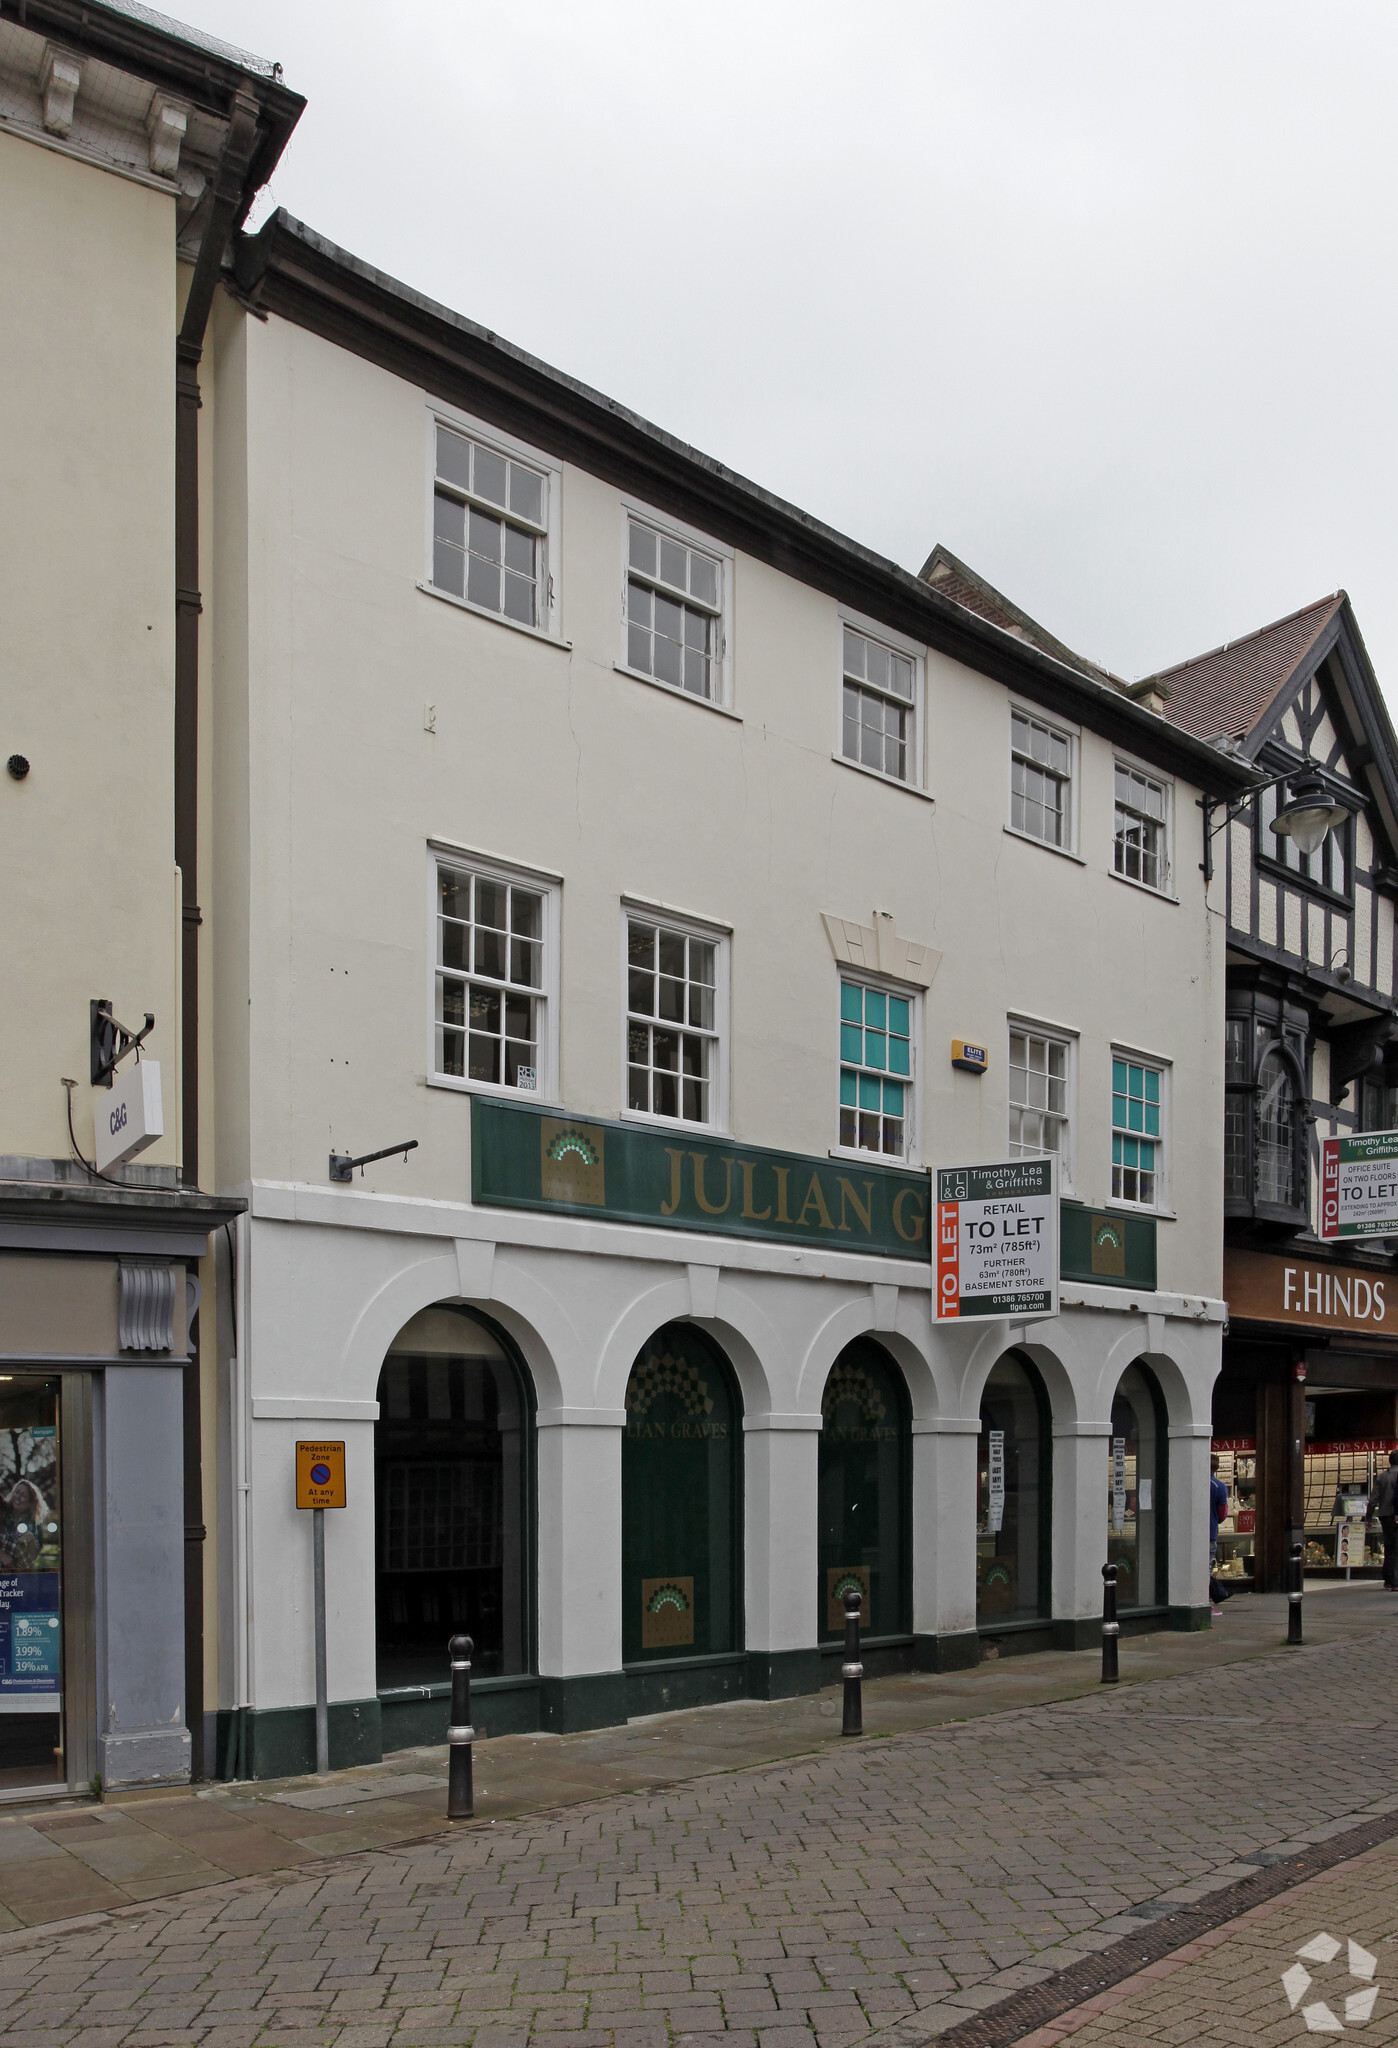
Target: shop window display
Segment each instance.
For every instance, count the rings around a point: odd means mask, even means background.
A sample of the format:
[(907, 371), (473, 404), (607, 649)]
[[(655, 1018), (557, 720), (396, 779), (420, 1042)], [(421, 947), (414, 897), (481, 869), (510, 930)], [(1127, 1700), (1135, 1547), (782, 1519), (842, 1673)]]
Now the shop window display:
[(636, 1358), (625, 1393), (626, 1425), (622, 1447), (623, 1581), (623, 1657), (626, 1664), (734, 1652), (742, 1648), (740, 1510), (741, 1405), (727, 1362), (702, 1334), (687, 1324), (670, 1324), (658, 1331)]
[(1218, 1437), (1212, 1440), (1211, 1451), (1220, 1458), (1218, 1475), (1228, 1491), (1228, 1514), (1219, 1524), (1217, 1575), (1223, 1580), (1252, 1580), (1255, 1568), (1256, 1514), (1256, 1439), (1251, 1436), (1231, 1438)]
[(844, 1636), (843, 1595), (848, 1586), (856, 1586), (862, 1594), (861, 1620), (866, 1636), (886, 1636), (910, 1632), (910, 1503), (911, 1421), (909, 1404), (900, 1373), (879, 1345), (862, 1338), (846, 1348), (830, 1371), (824, 1391), (819, 1449), (818, 1609), (820, 1637), (829, 1642)]
[[(1398, 1447), (1398, 1440), (1388, 1437), (1321, 1441), (1307, 1439), (1304, 1453), (1305, 1567), (1308, 1572), (1339, 1572), (1346, 1576), (1359, 1569), (1383, 1570), (1382, 1530), (1376, 1518), (1368, 1521), (1368, 1507), (1379, 1473), (1387, 1466), (1389, 1451)], [(1313, 1425), (1315, 1402), (1307, 1402), (1308, 1424)]]
[(59, 1782), (65, 1779), (62, 1650), (62, 1555), (60, 1501), (59, 1381), (6, 1376), (0, 1379), (0, 1789)]
[(1033, 1621), (1048, 1613), (1049, 1441), (1047, 1402), (1033, 1368), (1011, 1352), (995, 1362), (981, 1399), (977, 1492), (977, 1625), (986, 1630), (1002, 1623)]
[(465, 1631), (475, 1642), (473, 1665), (478, 1677), (515, 1675), (529, 1668), (526, 1580), (527, 1402), (521, 1376), (489, 1331), (457, 1310), (431, 1309), (413, 1320), (386, 1359), (379, 1380), (380, 1415), (375, 1430), (377, 1672), (380, 1690), (442, 1681), (446, 1643), (452, 1634)]
[(1158, 1535), (1163, 1479), (1160, 1452), (1162, 1440), (1153, 1388), (1143, 1368), (1134, 1364), (1122, 1375), (1113, 1402), (1107, 1476), (1108, 1562), (1117, 1565), (1117, 1603), (1121, 1611), (1162, 1602), (1157, 1572), (1162, 1559)]

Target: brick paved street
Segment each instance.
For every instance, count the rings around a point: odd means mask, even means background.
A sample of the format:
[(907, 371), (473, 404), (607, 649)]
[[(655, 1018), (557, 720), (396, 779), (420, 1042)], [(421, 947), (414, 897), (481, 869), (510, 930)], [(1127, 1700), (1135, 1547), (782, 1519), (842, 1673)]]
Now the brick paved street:
[(99, 2046), (194, 2041), (227, 2048), (290, 2042), (370, 2048), (455, 2041), (499, 2048), (530, 2038), (636, 2048), (717, 2037), (752, 2048), (837, 2047), (893, 2026), (899, 2044), (925, 2038), (1159, 1914), (1153, 1900), (1187, 1898), (1251, 1872), (1240, 1860), (1398, 1807), (1398, 1724), (1385, 1707), (1398, 1680), (1398, 1629), (1343, 1644), (1271, 1653), (1237, 1665), (820, 1752), (805, 1758), (464, 1830), (446, 1840), (361, 1854), (126, 1910), (87, 1930), (2, 1938), (0, 2042)]
[[(1280, 2048), (1282, 2044), (1336, 2032), (1327, 2020), (1375, 2048), (1391, 2048), (1398, 2035), (1398, 1843), (1392, 1842), (1291, 1890), (1284, 1896), (1213, 1932), (1106, 1994), (1023, 2038), (1016, 2048), (1153, 2048), (1188, 2042), (1191, 2048)], [(1299, 1966), (1309, 1982), (1293, 1979), (1289, 1996), (1282, 1975), (1297, 1968), (1299, 1950), (1313, 1950)]]

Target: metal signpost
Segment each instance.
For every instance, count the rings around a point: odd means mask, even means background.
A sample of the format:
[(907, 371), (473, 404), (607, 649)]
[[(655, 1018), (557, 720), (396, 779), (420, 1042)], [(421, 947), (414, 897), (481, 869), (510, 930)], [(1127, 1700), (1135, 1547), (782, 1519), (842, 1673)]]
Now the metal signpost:
[(313, 1512), (313, 1575), (316, 1703), (315, 1710), (316, 1772), (321, 1776), (328, 1774), (328, 1697), (325, 1602), (324, 1513), (326, 1509), (346, 1507), (345, 1442), (296, 1442), (296, 1507)]
[(1322, 1140), (1320, 1222), (1318, 1235), (1323, 1239), (1336, 1240), (1398, 1236), (1398, 1132), (1390, 1131)]
[(936, 1316), (938, 1320), (968, 1317), (1049, 1318), (1058, 1313), (1059, 1221), (1053, 1158), (939, 1169), (936, 1175)]

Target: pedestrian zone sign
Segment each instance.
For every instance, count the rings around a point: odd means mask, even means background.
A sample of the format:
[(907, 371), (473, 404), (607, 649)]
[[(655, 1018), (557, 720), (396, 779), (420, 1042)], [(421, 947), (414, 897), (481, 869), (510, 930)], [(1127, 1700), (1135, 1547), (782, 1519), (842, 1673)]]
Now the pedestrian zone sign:
[(936, 1319), (1050, 1317), (1058, 1314), (1058, 1205), (1053, 1158), (1041, 1158), (986, 1165), (937, 1170)]
[(1388, 1131), (1322, 1140), (1320, 1222), (1318, 1235), (1327, 1240), (1398, 1236), (1398, 1131)]
[(346, 1505), (345, 1444), (341, 1441), (298, 1441), (296, 1445), (296, 1504), (298, 1509), (342, 1508)]

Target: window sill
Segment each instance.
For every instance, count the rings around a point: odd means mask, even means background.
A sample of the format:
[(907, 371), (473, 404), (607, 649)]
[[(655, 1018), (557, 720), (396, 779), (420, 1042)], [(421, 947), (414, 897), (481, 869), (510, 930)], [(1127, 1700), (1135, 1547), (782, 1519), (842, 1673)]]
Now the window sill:
[(1113, 880), (1158, 900), (1178, 907), (1180, 899), (1169, 891), (1156, 888), (1127, 875), (1122, 874), (1114, 868), (1109, 871)]
[(715, 1142), (731, 1142), (732, 1134), (725, 1128), (640, 1112), (624, 1107), (620, 1111), (620, 1119), (654, 1130), (671, 1130), (688, 1136), (706, 1138)]
[(853, 1164), (870, 1164), (912, 1172), (926, 1171), (919, 1157), (897, 1157), (855, 1148), (846, 1149), (837, 1146), (829, 1149), (827, 1156), (832, 1159)]
[(935, 799), (929, 791), (909, 782), (904, 781), (837, 753), (832, 753), (831, 759), (838, 765), (885, 785), (902, 791), (931, 804), (935, 804)]
[(511, 631), (563, 651), (572, 652), (572, 643), (545, 629), (530, 626), (499, 613), (487, 609), (425, 581), (417, 581), (416, 588), (422, 593), (467, 614), (507, 628)]
[(1146, 1205), (1132, 1204), (1118, 1198), (1110, 1198), (1101, 1207), (1101, 1213), (1115, 1213), (1124, 1216), (1135, 1216), (1152, 1218), (1164, 1221), (1178, 1221), (1178, 1211)]
[(424, 1078), (426, 1086), (460, 1094), (478, 1095), (540, 1107), (561, 1115), (568, 1114), (563, 1105), (541, 1091), (528, 1091), (502, 1084), (488, 1083), (461, 1077), (428, 1073)]
[(619, 662), (613, 662), (612, 667), (614, 672), (647, 685), (671, 697), (737, 722), (743, 722), (740, 714), (723, 704), (693, 694)]
[(1057, 857), (1064, 858), (1078, 865), (1087, 865), (1086, 860), (1078, 853), (1066, 848), (1055, 846), (1018, 829), (1006, 823), (1002, 829), (1006, 835), (1016, 838), (1020, 842), (1037, 848)]

